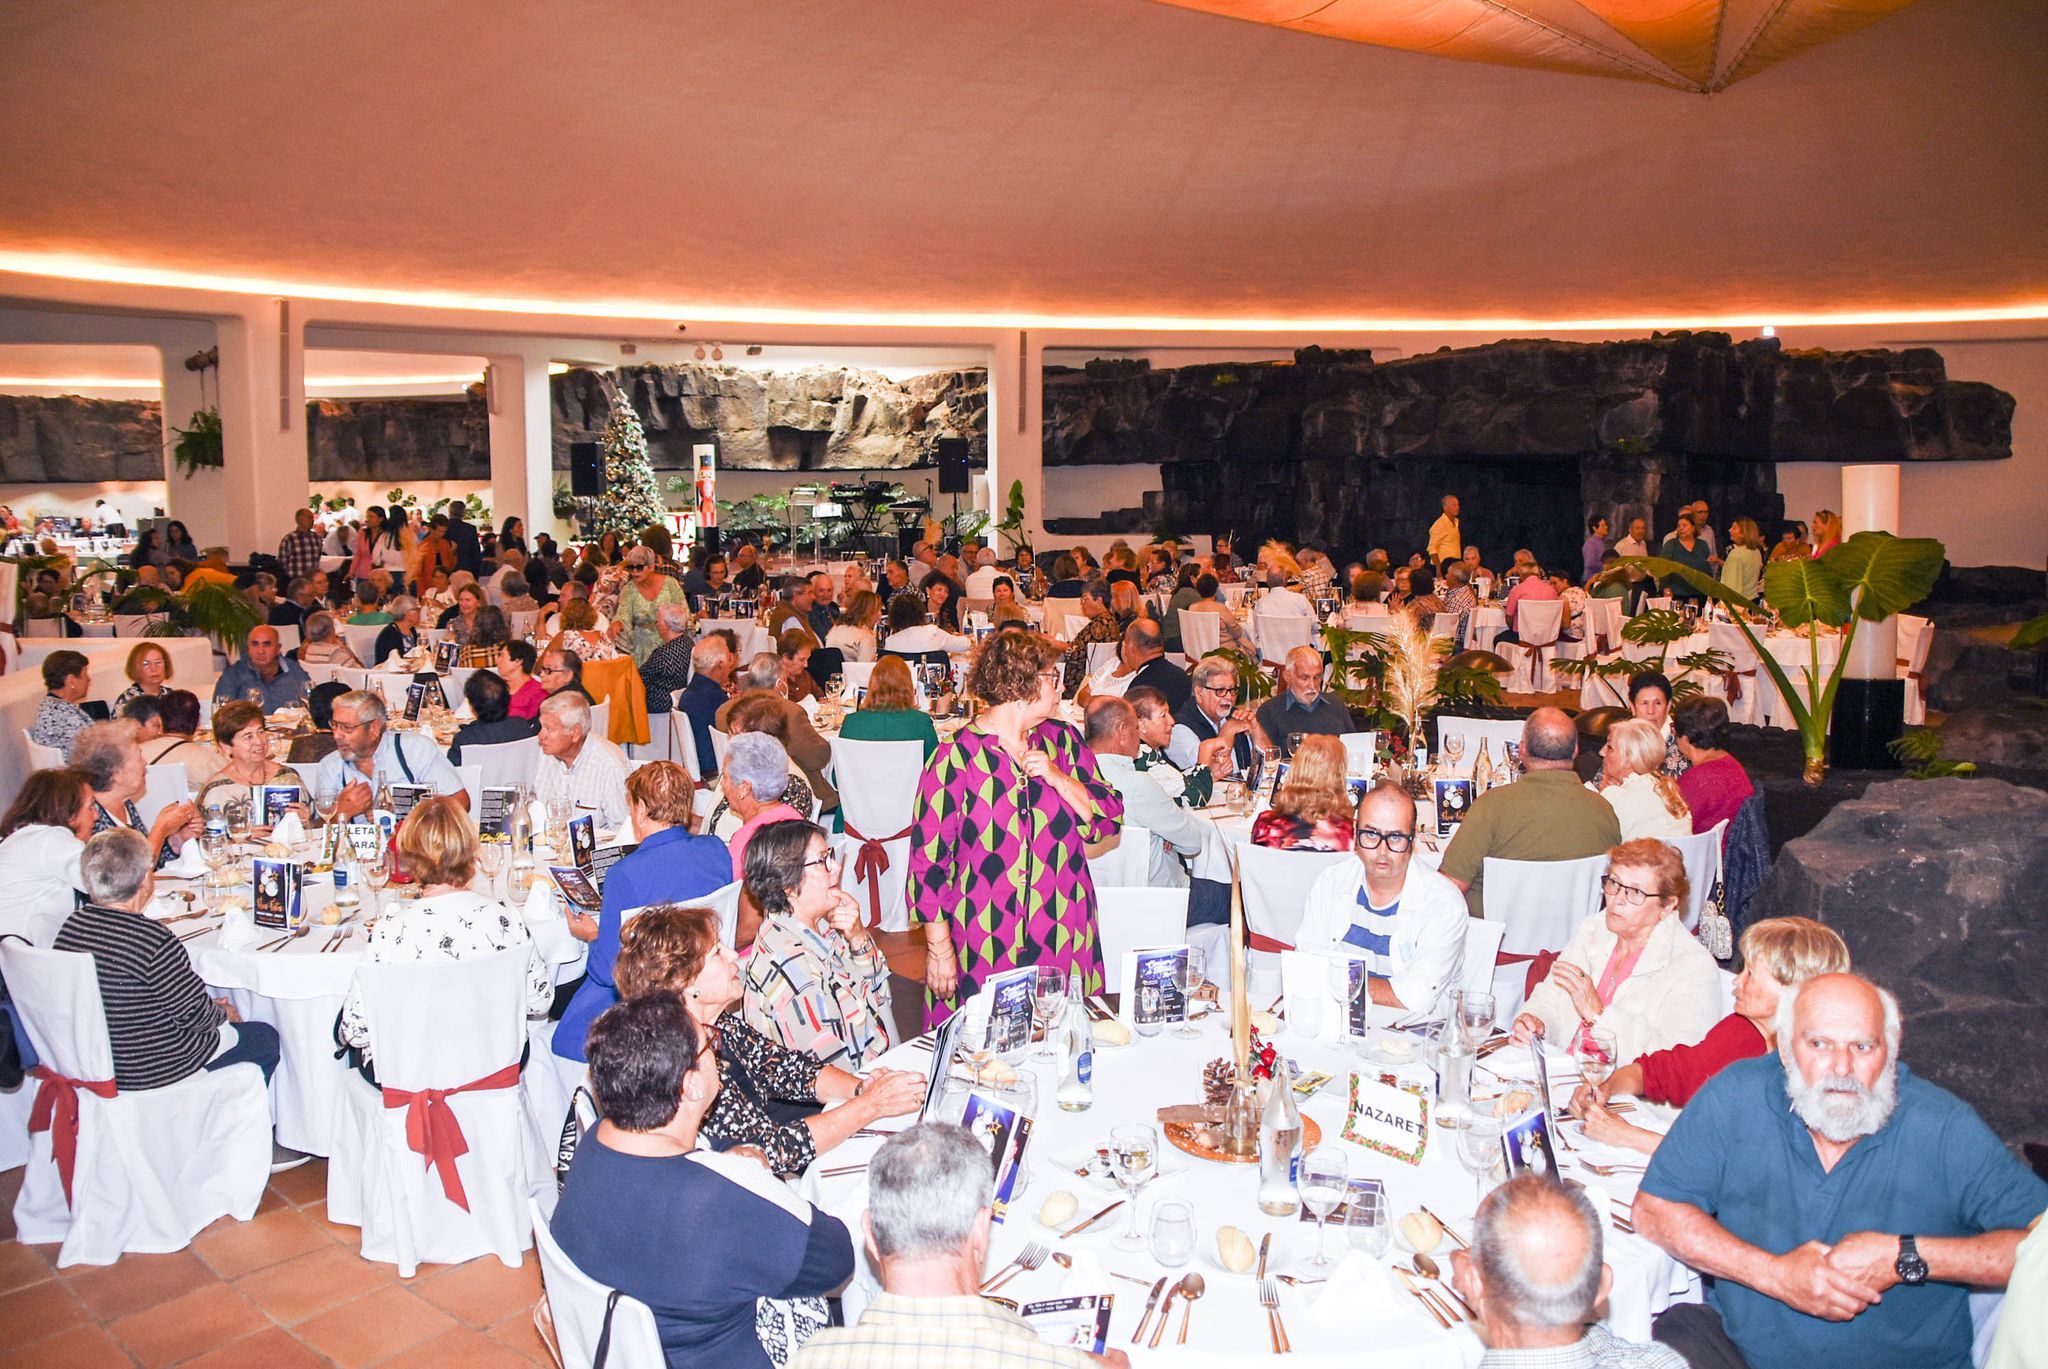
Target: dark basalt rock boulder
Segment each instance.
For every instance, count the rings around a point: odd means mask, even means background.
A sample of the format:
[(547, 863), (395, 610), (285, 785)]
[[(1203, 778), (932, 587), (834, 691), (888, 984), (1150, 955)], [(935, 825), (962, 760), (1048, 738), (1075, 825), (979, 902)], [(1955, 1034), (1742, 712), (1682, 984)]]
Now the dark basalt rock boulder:
[[(642, 420), (652, 464), (659, 469), (690, 470), (692, 445), (715, 441), (723, 468), (786, 471), (892, 470), (933, 462), (940, 437), (967, 438), (971, 460), (986, 460), (987, 375), (979, 368), (941, 371), (894, 380), (877, 372), (842, 368), (760, 371), (710, 363), (621, 367), (608, 375)], [(552, 378), (555, 466), (566, 471), (570, 442), (598, 440), (611, 414), (613, 390), (598, 371), (572, 370)]]
[(314, 482), (365, 480), (374, 482), (451, 481), (490, 484), (489, 418), (481, 384), (459, 397), (418, 397), (337, 401), (317, 399), (306, 404), (310, 479)]
[(2040, 893), (2048, 884), (2048, 792), (1983, 778), (1876, 782), (1859, 798), (1841, 803), (1809, 833), (1787, 843), (1749, 909), (1751, 919), (1787, 915), (1811, 916), (1835, 928), (1848, 943), (1857, 971), (1898, 995), (1904, 1019), (1903, 1057), (1915, 1072), (1963, 1098), (2011, 1146), (2048, 1141), (2048, 932), (2048, 914)]
[(156, 401), (116, 401), (67, 396), (0, 395), (0, 483), (49, 484), (163, 479), (165, 471), (161, 406)]

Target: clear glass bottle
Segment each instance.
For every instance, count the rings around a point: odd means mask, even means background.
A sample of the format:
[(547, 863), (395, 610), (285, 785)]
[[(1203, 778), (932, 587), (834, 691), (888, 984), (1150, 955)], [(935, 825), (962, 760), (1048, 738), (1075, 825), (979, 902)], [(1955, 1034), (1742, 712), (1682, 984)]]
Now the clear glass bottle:
[(1493, 786), (1496, 776), (1495, 766), (1491, 758), (1487, 740), (1483, 737), (1473, 770), (1474, 790), (1475, 796), (1485, 792)]
[(1295, 1213), (1299, 1202), (1295, 1177), (1301, 1157), (1304, 1128), (1294, 1098), (1292, 1069), (1284, 1058), (1275, 1061), (1275, 1075), (1269, 1082), (1260, 1125), (1258, 1206), (1268, 1216), (1286, 1216)]
[(358, 889), (360, 874), (354, 858), (344, 858), (335, 864), (332, 873), (334, 892), (332, 902), (344, 920), (355, 915), (360, 907), (360, 894)]
[(1079, 971), (1070, 971), (1064, 1020), (1064, 1043), (1061, 1078), (1055, 1099), (1062, 1110), (1076, 1112), (1087, 1111), (1093, 1103), (1092, 1070), (1092, 1027), (1083, 998)]

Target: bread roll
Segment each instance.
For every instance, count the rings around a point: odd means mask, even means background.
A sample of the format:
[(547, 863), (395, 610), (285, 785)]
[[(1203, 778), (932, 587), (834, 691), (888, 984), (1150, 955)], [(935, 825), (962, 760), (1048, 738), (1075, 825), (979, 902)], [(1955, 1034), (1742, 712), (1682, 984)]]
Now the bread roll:
[(1132, 1039), (1131, 1029), (1119, 1020), (1110, 1019), (1094, 1023), (1092, 1029), (1093, 1039), (1096, 1043), (1114, 1046), (1129, 1045)]
[(1233, 1226), (1225, 1226), (1219, 1229), (1217, 1236), (1218, 1259), (1225, 1268), (1238, 1273), (1250, 1271), (1256, 1263), (1256, 1247), (1245, 1233)]
[(1078, 1199), (1072, 1192), (1061, 1190), (1049, 1195), (1038, 1212), (1039, 1221), (1050, 1228), (1062, 1226), (1074, 1217), (1078, 1209)]
[(1443, 1240), (1443, 1227), (1432, 1214), (1419, 1211), (1402, 1216), (1400, 1226), (1403, 1237), (1408, 1241), (1416, 1253), (1430, 1254)]

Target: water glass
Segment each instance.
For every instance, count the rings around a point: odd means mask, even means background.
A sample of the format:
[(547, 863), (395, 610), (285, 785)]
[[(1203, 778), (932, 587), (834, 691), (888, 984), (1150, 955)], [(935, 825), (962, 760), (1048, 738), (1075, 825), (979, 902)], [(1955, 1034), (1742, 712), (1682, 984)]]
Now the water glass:
[(977, 1014), (971, 1013), (965, 1017), (956, 1038), (959, 1053), (970, 1069), (973, 1082), (977, 1087), (982, 1084), (985, 1071), (995, 1058), (995, 1030), (990, 1015), (985, 1011)]
[(507, 882), (507, 897), (515, 910), (523, 910), (538, 876), (538, 870), (532, 859), (522, 856), (513, 860)]
[(1617, 1043), (1613, 1030), (1597, 1027), (1586, 1027), (1581, 1030), (1574, 1043), (1573, 1054), (1586, 1085), (1596, 1086), (1606, 1081), (1616, 1066)]
[(493, 891), (498, 876), (505, 868), (507, 853), (505, 844), (492, 840), (485, 840), (479, 844), (477, 865), (486, 882), (486, 895)]
[(1385, 1256), (1389, 1247), (1390, 1235), (1389, 1215), (1384, 1191), (1353, 1194), (1348, 1204), (1345, 1226), (1349, 1245), (1376, 1260)]
[(1465, 752), (1466, 740), (1463, 732), (1447, 730), (1441, 740), (1441, 749), (1451, 774), (1455, 775), (1459, 764)]
[(1052, 1059), (1058, 1054), (1054, 1037), (1054, 1029), (1066, 1004), (1065, 975), (1057, 968), (1040, 966), (1035, 974), (1033, 1007), (1034, 1019), (1041, 1035), (1041, 1044), (1036, 1056), (1041, 1059)]
[(1297, 1189), (1303, 1208), (1316, 1218), (1318, 1225), (1316, 1255), (1303, 1266), (1317, 1276), (1326, 1277), (1338, 1264), (1328, 1256), (1325, 1242), (1327, 1218), (1346, 1198), (1348, 1183), (1348, 1162), (1343, 1152), (1333, 1146), (1322, 1146), (1304, 1156), (1300, 1162)]
[(1457, 1000), (1457, 1024), (1466, 1050), (1476, 1052), (1486, 1041), (1491, 1034), (1495, 1019), (1495, 1000), (1490, 992), (1467, 990)]
[(1204, 984), (1204, 955), (1198, 948), (1189, 947), (1181, 967), (1182, 971), (1179, 987), (1182, 995), (1184, 1019), (1172, 1034), (1185, 1038), (1196, 1038), (1200, 1033), (1194, 1021), (1193, 1005), (1195, 992)]
[(1179, 1267), (1189, 1262), (1193, 1255), (1196, 1242), (1196, 1228), (1194, 1210), (1191, 1204), (1181, 1201), (1160, 1202), (1154, 1208), (1151, 1224), (1150, 1252), (1154, 1261), (1164, 1267)]
[(1139, 1228), (1137, 1213), (1137, 1191), (1156, 1174), (1159, 1141), (1157, 1129), (1150, 1124), (1127, 1124), (1113, 1128), (1110, 1135), (1110, 1149), (1112, 1166), (1116, 1179), (1127, 1195), (1128, 1220), (1126, 1230), (1113, 1239), (1113, 1244), (1128, 1251), (1145, 1249), (1145, 1239)]
[(1504, 1125), (1502, 1119), (1475, 1110), (1464, 1119), (1460, 1132), (1458, 1149), (1460, 1162), (1474, 1177), (1477, 1188), (1477, 1200), (1482, 1202), (1493, 1185), (1493, 1180), (1505, 1168), (1500, 1146)]

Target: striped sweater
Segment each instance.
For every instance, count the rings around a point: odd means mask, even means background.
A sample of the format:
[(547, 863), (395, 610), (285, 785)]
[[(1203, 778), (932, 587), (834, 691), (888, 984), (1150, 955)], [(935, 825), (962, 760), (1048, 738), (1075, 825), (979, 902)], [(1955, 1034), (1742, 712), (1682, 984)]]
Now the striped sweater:
[(55, 939), (54, 950), (90, 953), (94, 958), (113, 1054), (116, 1084), (123, 1092), (168, 1086), (195, 1073), (221, 1049), (224, 1014), (193, 969), (185, 948), (167, 929), (138, 914), (87, 904), (71, 915)]

